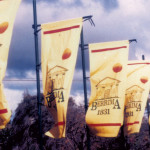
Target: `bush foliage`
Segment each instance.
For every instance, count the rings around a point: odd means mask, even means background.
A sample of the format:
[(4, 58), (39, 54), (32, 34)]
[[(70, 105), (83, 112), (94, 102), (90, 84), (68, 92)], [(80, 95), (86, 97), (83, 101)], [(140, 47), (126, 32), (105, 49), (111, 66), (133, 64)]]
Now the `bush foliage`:
[[(77, 106), (74, 102), (73, 98), (70, 98), (68, 103), (67, 122), (67, 138), (57, 139), (49, 138), (43, 134), (50, 129), (54, 124), (52, 117), (45, 106), (41, 104), (42, 118), (42, 129), (43, 149), (46, 150), (87, 150), (87, 145), (90, 145), (90, 150), (122, 150), (126, 149), (135, 150), (137, 149), (144, 150), (150, 149), (150, 142), (149, 131), (148, 120), (144, 116), (140, 134), (133, 134), (125, 138), (120, 130), (118, 137), (114, 138), (103, 138), (95, 136), (89, 132), (87, 133), (85, 121), (85, 111), (83, 106)], [(8, 124), (6, 128), (0, 131), (0, 150), (39, 150), (39, 142), (38, 117), (37, 100), (36, 96), (30, 96), (29, 94), (25, 94), (23, 99), (21, 103), (17, 107), (13, 121)], [(43, 103), (43, 96), (41, 93), (41, 99)], [(88, 134), (88, 140), (86, 139)]]

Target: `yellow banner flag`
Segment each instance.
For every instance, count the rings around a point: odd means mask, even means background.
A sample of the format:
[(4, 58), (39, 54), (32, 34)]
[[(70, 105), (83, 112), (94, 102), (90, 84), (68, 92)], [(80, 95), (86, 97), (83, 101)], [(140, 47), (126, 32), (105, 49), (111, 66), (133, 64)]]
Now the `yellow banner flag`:
[(150, 87), (150, 61), (130, 61), (128, 62), (127, 71), (127, 81), (126, 88), (125, 101), (124, 128), (124, 134), (126, 135), (134, 133), (138, 133), (140, 130), (141, 124), (145, 109)]
[(71, 86), (75, 67), (80, 36), (82, 25), (82, 18), (78, 18), (76, 19), (68, 20), (64, 21), (46, 24), (42, 24), (41, 29), (42, 27), (42, 65), (43, 87), (45, 100), (45, 104), (52, 115), (54, 119), (55, 123), (54, 127), (49, 131), (45, 134), (53, 138), (60, 138), (65, 137), (66, 125), (66, 117), (69, 95)]
[(13, 26), (17, 10), (21, 1), (22, 0), (0, 0), (0, 129), (6, 128), (5, 127), (6, 125), (9, 121), (11, 116), (11, 112), (8, 106), (8, 104), (5, 98), (3, 90), (3, 85), (2, 81), (5, 75), (9, 50), (13, 28)]
[(126, 76), (126, 67), (128, 59), (128, 57), (129, 41), (118, 41), (114, 42), (107, 42), (103, 43), (91, 44), (89, 45), (90, 65), (90, 71), (91, 91), (91, 95), (90, 99), (89, 106), (86, 116), (86, 122), (89, 128), (95, 135), (103, 137), (116, 137), (118, 134), (120, 128), (123, 123), (124, 101), (125, 94)]

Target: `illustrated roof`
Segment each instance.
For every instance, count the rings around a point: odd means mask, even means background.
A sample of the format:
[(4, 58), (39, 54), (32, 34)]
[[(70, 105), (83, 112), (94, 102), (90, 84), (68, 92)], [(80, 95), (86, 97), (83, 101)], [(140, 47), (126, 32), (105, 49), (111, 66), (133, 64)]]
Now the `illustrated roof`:
[(57, 65), (55, 67), (51, 68), (48, 72), (48, 73), (52, 72), (61, 71), (67, 71), (69, 70), (65, 68)]
[(105, 78), (100, 81), (99, 82), (96, 86), (96, 87), (100, 84), (104, 84), (118, 82), (119, 84), (120, 81), (116, 79), (109, 77), (107, 77)]
[(137, 90), (138, 89), (142, 89), (140, 90), (144, 91), (144, 89), (137, 85), (134, 85), (132, 86), (125, 91), (129, 91), (133, 89)]

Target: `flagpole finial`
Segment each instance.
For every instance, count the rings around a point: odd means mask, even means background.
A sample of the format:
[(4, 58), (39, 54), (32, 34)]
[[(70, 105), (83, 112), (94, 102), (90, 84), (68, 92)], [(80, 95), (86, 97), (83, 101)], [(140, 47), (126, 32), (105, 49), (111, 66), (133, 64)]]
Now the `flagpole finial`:
[(134, 42), (138, 43), (137, 42), (137, 40), (136, 39), (133, 39), (129, 40), (129, 43)]
[(93, 20), (92, 19), (93, 16), (91, 15), (82, 17), (83, 19), (83, 21), (87, 21), (88, 20), (92, 26), (95, 26), (95, 24)]
[(145, 60), (145, 56), (143, 54), (142, 56), (142, 60)]

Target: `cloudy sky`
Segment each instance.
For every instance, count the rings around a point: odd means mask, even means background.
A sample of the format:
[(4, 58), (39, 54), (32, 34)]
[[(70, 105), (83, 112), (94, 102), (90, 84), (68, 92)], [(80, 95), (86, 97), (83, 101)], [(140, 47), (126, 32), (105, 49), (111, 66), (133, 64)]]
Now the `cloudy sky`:
[[(37, 6), (38, 24), (63, 20), (80, 17), (84, 16), (93, 15), (93, 20), (96, 26), (92, 27), (89, 22), (84, 22), (84, 35), (85, 43), (94, 43), (110, 41), (122, 40), (137, 39), (138, 43), (134, 42), (130, 44), (130, 48), (129, 57), (130, 60), (141, 59), (141, 55), (144, 54), (146, 59), (150, 59), (150, 55), (149, 51), (150, 45), (150, 16), (149, 18), (150, 11), (149, 7), (150, 5), (150, 1), (146, 0), (80, 0), (37, 0)], [(36, 94), (36, 81), (24, 81), (27, 79), (36, 79), (35, 66), (35, 59), (34, 42), (34, 38), (32, 26), (33, 22), (33, 11), (32, 0), (22, 0), (21, 4), (16, 17), (12, 39), (11, 43), (6, 76), (4, 81), (5, 93), (10, 105), (11, 109), (14, 110), (22, 99), (22, 95), (24, 90), (28, 89), (29, 93), (33, 95)], [(75, 96), (79, 104), (83, 100), (83, 88), (82, 81), (81, 58), (81, 50), (79, 49), (76, 68), (75, 75), (71, 91), (71, 95)], [(86, 51), (86, 64), (87, 76), (89, 76), (89, 62), (88, 51)], [(88, 88), (88, 95), (90, 95), (90, 85), (89, 80), (87, 80)], [(39, 48), (40, 46), (40, 33), (39, 31)], [(22, 81), (12, 81), (14, 80), (24, 80)], [(41, 86), (41, 92), (42, 90), (42, 84)]]

